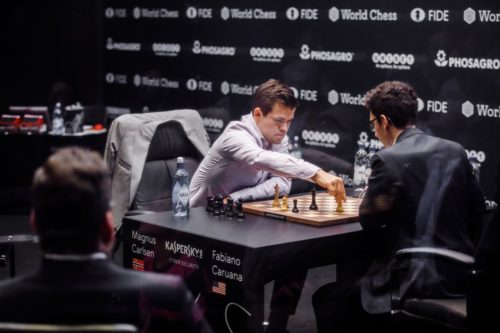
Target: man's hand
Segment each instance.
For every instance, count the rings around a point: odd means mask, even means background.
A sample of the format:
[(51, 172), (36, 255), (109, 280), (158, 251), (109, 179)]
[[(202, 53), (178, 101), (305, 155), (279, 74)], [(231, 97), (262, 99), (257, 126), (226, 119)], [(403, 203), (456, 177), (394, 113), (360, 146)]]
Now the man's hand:
[(320, 169), (311, 179), (316, 183), (327, 190), (330, 195), (334, 196), (337, 202), (346, 201), (346, 197), (345, 190), (342, 178), (332, 175)]

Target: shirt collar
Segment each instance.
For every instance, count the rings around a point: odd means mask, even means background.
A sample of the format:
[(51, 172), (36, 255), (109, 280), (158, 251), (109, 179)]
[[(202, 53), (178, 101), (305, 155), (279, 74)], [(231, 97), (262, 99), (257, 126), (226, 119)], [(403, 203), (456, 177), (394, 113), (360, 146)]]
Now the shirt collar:
[(242, 120), (243, 122), (247, 122), (253, 129), (256, 133), (260, 139), (263, 147), (266, 149), (271, 149), (272, 145), (270, 142), (265, 139), (260, 129), (256, 123), (252, 113), (251, 111), (250, 114), (242, 116)]

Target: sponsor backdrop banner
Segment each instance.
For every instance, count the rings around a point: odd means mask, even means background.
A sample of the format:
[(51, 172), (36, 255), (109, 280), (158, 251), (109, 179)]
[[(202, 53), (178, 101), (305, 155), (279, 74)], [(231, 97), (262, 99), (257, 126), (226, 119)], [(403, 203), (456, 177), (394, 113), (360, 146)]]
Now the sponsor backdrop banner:
[(106, 0), (103, 7), (104, 95), (108, 115), (165, 110), (190, 107), (200, 110), (207, 129), (214, 139), (229, 121), (249, 112), (251, 96), (256, 86), (269, 78), (276, 78), (292, 86), (301, 104), (288, 137), (298, 136), (303, 148), (314, 149), (352, 162), (358, 141), (372, 142), (376, 139), (368, 126), (368, 114), (363, 105), (366, 91), (384, 80), (402, 80), (414, 85), (419, 96), (418, 126), (429, 133), (459, 142), (480, 165), (481, 185), (490, 199), (495, 188), (495, 172), (498, 162), (500, 135), (500, 5), (497, 1), (435, 1), (426, 5), (419, 1), (279, 1), (131, 1), (127, 2)]

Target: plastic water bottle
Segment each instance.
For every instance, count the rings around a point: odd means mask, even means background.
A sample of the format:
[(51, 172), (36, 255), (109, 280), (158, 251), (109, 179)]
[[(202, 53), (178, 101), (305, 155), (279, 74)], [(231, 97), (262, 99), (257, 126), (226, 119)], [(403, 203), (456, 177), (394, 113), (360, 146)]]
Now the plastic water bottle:
[(64, 134), (65, 130), (64, 125), (64, 120), (61, 108), (61, 103), (57, 102), (55, 106), (52, 116), (52, 133), (56, 135), (60, 135)]
[(355, 155), (354, 162), (354, 168), (353, 181), (355, 189), (360, 188), (364, 188), (366, 184), (365, 180), (366, 166), (367, 162), (366, 162), (368, 155), (365, 149), (365, 145), (362, 141), (358, 141), (358, 149)]
[(184, 166), (184, 161), (183, 157), (177, 157), (177, 170), (174, 176), (174, 184), (172, 196), (172, 202), (173, 206), (174, 216), (185, 216), (189, 215), (189, 175), (187, 171)]
[(372, 143), (370, 143), (369, 150), (366, 160), (365, 178), (365, 182), (366, 186), (368, 184), (368, 180), (371, 174), (371, 160), (376, 151), (376, 148), (374, 144)]
[(290, 155), (291, 155), (296, 158), (301, 159), (302, 159), (302, 153), (299, 142), (299, 138), (298, 136), (294, 136), (292, 148), (290, 150)]

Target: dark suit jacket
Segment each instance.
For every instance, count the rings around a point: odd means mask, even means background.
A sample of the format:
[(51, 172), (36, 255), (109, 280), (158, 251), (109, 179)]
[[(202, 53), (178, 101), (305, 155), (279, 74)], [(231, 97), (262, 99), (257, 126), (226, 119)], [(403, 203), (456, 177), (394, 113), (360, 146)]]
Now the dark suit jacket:
[(36, 274), (5, 281), (0, 284), (0, 321), (8, 322), (55, 323), (83, 324), (88, 323), (128, 323), (137, 326), (141, 332), (199, 332), (210, 331), (198, 307), (194, 305), (192, 296), (180, 277), (169, 275), (163, 275), (145, 272), (138, 272), (121, 268), (106, 259), (94, 259), (82, 261), (65, 261), (44, 259), (40, 269)]
[[(474, 177), (464, 149), (456, 143), (428, 135), (416, 128), (409, 128), (402, 132), (394, 145), (375, 154), (372, 159), (372, 172), (369, 179), (367, 192), (360, 208), (360, 221), (365, 231), (372, 236), (375, 258), (363, 280), (361, 293), (363, 306), (369, 313), (382, 313), (390, 310), (390, 267), (395, 252), (401, 248), (417, 246), (432, 246), (441, 247), (473, 255), (474, 247), (470, 235), (480, 213), (484, 211), (484, 198)], [(447, 275), (453, 274), (444, 267), (434, 262), (424, 262), (420, 260), (408, 262), (409, 268), (400, 289), (401, 294), (410, 293), (422, 297), (431, 297), (435, 296), (452, 297), (464, 292), (462, 281)]]

